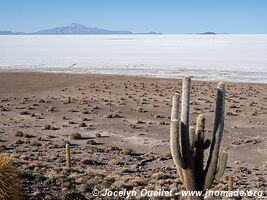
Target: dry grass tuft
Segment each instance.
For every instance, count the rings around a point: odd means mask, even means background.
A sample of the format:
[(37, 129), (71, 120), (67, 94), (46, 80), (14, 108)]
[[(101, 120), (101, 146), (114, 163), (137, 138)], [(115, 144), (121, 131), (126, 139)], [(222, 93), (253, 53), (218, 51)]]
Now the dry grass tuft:
[(5, 155), (4, 154), (0, 154), (0, 200), (8, 200), (6, 199), (19, 200), (20, 198), (20, 186), (17, 172), (13, 166), (9, 158)]

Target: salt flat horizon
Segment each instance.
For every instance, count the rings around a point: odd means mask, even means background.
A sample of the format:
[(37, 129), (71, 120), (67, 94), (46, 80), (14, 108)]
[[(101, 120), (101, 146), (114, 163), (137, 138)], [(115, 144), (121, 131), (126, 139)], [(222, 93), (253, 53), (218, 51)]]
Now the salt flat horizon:
[(167, 35), (63, 35), (57, 36), (53, 35), (45, 36), (36, 35), (10, 36), (0, 36), (0, 71), (23, 71), (46, 72), (82, 73), (105, 74), (109, 74), (143, 76), (149, 76), (167, 78), (181, 77), (190, 75), (197, 80), (220, 81), (262, 83), (267, 83), (267, 34), (258, 34), (236, 35), (232, 34), (220, 35), (197, 35), (187, 34)]

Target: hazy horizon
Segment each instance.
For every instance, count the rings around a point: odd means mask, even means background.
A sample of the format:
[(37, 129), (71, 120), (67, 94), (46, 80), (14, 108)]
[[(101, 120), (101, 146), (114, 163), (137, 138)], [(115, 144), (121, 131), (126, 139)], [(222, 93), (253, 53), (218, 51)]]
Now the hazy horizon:
[[(239, 33), (221, 32), (215, 32), (211, 30), (207, 30), (202, 32), (193, 32), (169, 33), (165, 33), (157, 32), (152, 30), (144, 32), (132, 32), (131, 30), (113, 29), (111, 30), (113, 31), (129, 31), (135, 34), (139, 34), (153, 32), (162, 34), (167, 35), (173, 35), (178, 34), (176, 35), (189, 34), (195, 34), (208, 33), (225, 34), (237, 34), (235, 35), (242, 34), (240, 35), (249, 34), (247, 35), (254, 34), (267, 34), (267, 33)], [(110, 30), (112, 29), (108, 29), (104, 27), (90, 26), (85, 25), (78, 22), (71, 22), (71, 23), (63, 25), (62, 25), (55, 27), (50, 27), (45, 29), (35, 30), (31, 32), (25, 32), (13, 30), (1, 30), (0, 28), (0, 31), (11, 31), (13, 33), (22, 33), (29, 34), (34, 33), (39, 31), (48, 30), (52, 29), (65, 27), (67, 26), (71, 26), (71, 24), (76, 24), (84, 26), (88, 28), (96, 28)], [(53, 35), (52, 33), (51, 35)]]

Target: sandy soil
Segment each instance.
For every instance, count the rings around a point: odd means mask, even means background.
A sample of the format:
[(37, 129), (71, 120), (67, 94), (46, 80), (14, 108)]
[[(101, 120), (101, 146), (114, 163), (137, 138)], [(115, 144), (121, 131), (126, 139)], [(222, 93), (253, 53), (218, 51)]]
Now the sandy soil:
[[(0, 148), (1, 152), (10, 154), (22, 175), (22, 183), (25, 199), (59, 199), (67, 193), (72, 192), (79, 192), (83, 194), (89, 199), (94, 197), (90, 194), (94, 188), (99, 190), (112, 189), (125, 189), (139, 190), (143, 188), (156, 189), (160, 188), (182, 190), (182, 185), (176, 175), (176, 169), (170, 156), (169, 141), (169, 128), (172, 94), (176, 92), (181, 93), (181, 80), (171, 79), (148, 78), (106, 75), (87, 75), (32, 73), (0, 73)], [(228, 166), (224, 177), (214, 184), (215, 188), (225, 189), (227, 187), (225, 176), (232, 175), (235, 181), (235, 189), (245, 189), (266, 190), (267, 170), (267, 84), (247, 84), (227, 83), (225, 127), (222, 146), (228, 148), (229, 159)], [(211, 137), (214, 115), (217, 82), (209, 82), (193, 81), (191, 99), (191, 123), (195, 124), (197, 115), (204, 112), (206, 119), (206, 136)], [(69, 142), (71, 147), (72, 170), (65, 169), (65, 142)], [(74, 138), (77, 133), (81, 134), (81, 138)]]

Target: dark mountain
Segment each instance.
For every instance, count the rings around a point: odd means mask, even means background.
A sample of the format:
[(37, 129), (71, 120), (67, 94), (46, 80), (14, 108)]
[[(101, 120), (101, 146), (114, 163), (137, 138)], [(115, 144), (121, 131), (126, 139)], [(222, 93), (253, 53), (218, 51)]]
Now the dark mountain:
[[(87, 35), (100, 34), (98, 35), (105, 34), (109, 35), (120, 34), (136, 34), (134, 33), (126, 30), (110, 30), (93, 27), (87, 27), (80, 24), (74, 23), (71, 24), (66, 26), (49, 29), (45, 30), (41, 30), (36, 32), (30, 33), (17, 32), (7, 31), (0, 31), (0, 35)], [(135, 33), (137, 34), (161, 34), (159, 33), (153, 32), (150, 32), (146, 33)]]
[(40, 31), (32, 33), (32, 34), (39, 35), (59, 35), (76, 34), (116, 34), (133, 34), (133, 33), (129, 31), (113, 30), (102, 29), (94, 27), (86, 27), (80, 24), (74, 23), (71, 24), (67, 26), (54, 28)]

